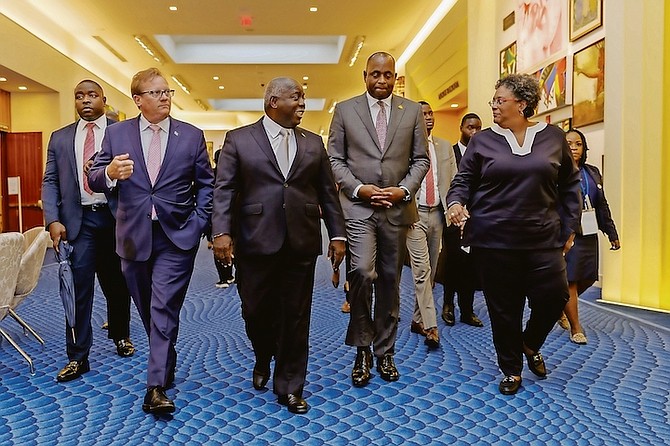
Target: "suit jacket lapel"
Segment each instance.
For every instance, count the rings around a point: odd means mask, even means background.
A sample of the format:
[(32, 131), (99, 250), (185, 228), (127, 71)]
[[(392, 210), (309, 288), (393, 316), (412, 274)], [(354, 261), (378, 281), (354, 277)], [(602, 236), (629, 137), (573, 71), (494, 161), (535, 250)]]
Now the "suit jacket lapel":
[(142, 148), (141, 139), (141, 133), (139, 124), (140, 122), (140, 114), (132, 122), (133, 127), (135, 127), (134, 131), (129, 133), (131, 141), (130, 142), (130, 159), (139, 160), (134, 163), (134, 169), (138, 169), (138, 164), (148, 182), (150, 183), (148, 172), (146, 164), (146, 159)]
[(252, 124), (251, 130), (251, 134), (261, 150), (266, 156), (270, 161), (280, 175), (284, 176), (283, 175), (277, 161), (276, 156), (273, 150), (266, 132), (264, 127), (262, 123), (262, 118), (254, 124)]
[[(354, 109), (359, 116), (365, 127), (370, 135), (371, 138), (375, 143), (380, 151), (383, 151), (377, 135), (376, 128), (372, 120), (371, 114), (366, 94), (364, 94), (358, 97), (355, 102)], [(388, 136), (387, 139), (388, 142)]]
[(392, 95), (390, 115), (387, 137), (386, 138), (386, 147), (389, 147), (392, 141), (399, 124), (402, 119), (404, 115), (405, 110), (403, 104), (403, 99), (397, 96)]
[(290, 177), (296, 170), (302, 161), (305, 155), (305, 152), (307, 149), (305, 145), (306, 143), (306, 136), (302, 130), (297, 126), (294, 130), (294, 134), (296, 141), (296, 153), (293, 161), (291, 164), (288, 175)]
[(68, 135), (66, 135), (67, 140), (70, 141), (69, 149), (66, 153), (67, 158), (68, 157), (72, 171), (72, 176), (79, 181), (76, 157), (75, 140), (76, 130), (78, 124), (78, 120), (76, 122), (67, 128)]
[[(179, 141), (179, 131), (180, 123), (170, 117), (170, 124), (168, 133), (167, 138), (168, 138), (167, 143), (166, 150), (162, 160), (160, 168), (158, 174), (156, 178), (156, 184), (160, 180), (164, 171), (166, 171), (166, 165), (169, 164), (172, 159), (172, 155), (177, 148)], [(148, 169), (147, 172), (147, 178), (149, 178), (148, 175)], [(145, 167), (146, 169), (146, 162)]]

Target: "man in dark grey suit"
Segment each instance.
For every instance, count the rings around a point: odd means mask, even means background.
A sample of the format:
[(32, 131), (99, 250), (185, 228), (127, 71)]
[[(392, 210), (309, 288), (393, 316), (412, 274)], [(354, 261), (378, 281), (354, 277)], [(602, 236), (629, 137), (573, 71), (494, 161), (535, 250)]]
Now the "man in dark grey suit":
[(93, 80), (83, 80), (74, 89), (75, 108), (81, 119), (53, 133), (48, 144), (47, 161), (42, 186), (42, 200), (46, 225), (56, 251), (61, 240), (69, 242), (73, 249), (71, 256), (76, 309), (74, 333), (70, 329), (66, 330), (66, 346), (69, 363), (56, 375), (59, 382), (70, 381), (89, 371), (88, 357), (92, 342), (91, 318), (96, 274), (107, 301), (108, 335), (115, 342), (118, 355), (126, 357), (134, 354), (135, 349), (129, 338), (130, 296), (121, 272), (120, 260), (115, 251), (115, 243), (114, 196), (107, 197), (101, 193), (94, 193), (90, 188), (84, 174), (92, 162), (90, 158), (98, 152), (106, 129), (112, 122), (105, 117), (105, 97), (101, 86)]
[[(369, 382), (372, 363), (371, 343), (377, 360), (377, 370), (385, 381), (397, 381), (399, 374), (393, 360), (399, 310), (399, 282), (405, 254), (406, 239), (409, 226), (419, 219), (414, 197), (429, 167), (426, 129), (420, 104), (392, 94), (396, 78), (394, 58), (389, 53), (378, 52), (369, 56), (363, 76), (368, 92), (336, 105), (330, 129), (328, 149), (335, 179), (340, 185), (340, 197), (346, 221), (350, 266), (347, 276), (350, 286), (349, 294), (351, 309), (349, 325), (345, 341), (349, 345), (358, 347), (352, 375), (353, 386), (364, 386)], [(372, 300), (373, 288), (376, 296), (373, 321)]]
[(219, 260), (228, 265), (232, 264), (233, 246), (237, 271), (237, 281), (247, 333), (253, 347), (256, 359), (252, 377), (253, 387), (262, 391), (270, 376), (270, 360), (275, 357), (273, 388), (278, 397), (278, 402), (294, 413), (306, 413), (309, 408), (302, 395), (307, 370), (309, 326), (316, 259), (322, 248), (320, 219), (322, 215), (331, 239), (328, 251), (334, 270), (338, 268), (345, 251), (346, 230), (343, 216), (327, 154), (320, 136), (298, 127), (305, 109), (303, 89), (297, 81), (287, 78), (275, 78), (267, 85), (264, 102), (265, 116), (255, 123), (228, 132), (220, 155), (214, 194), (214, 212), (212, 222), (214, 253)]

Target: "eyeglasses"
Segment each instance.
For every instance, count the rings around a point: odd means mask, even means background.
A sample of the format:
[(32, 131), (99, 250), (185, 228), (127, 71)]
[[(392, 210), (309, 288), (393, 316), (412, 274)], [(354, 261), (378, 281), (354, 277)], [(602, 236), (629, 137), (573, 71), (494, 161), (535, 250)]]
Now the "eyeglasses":
[(521, 100), (507, 98), (497, 97), (488, 102), (489, 106), (493, 107), (494, 105), (499, 107), (500, 106), (504, 103), (510, 101), (518, 102)]
[(161, 97), (162, 97), (163, 93), (166, 97), (170, 98), (174, 96), (175, 92), (175, 90), (157, 90), (159, 91), (149, 90), (151, 91), (147, 91), (139, 92), (138, 95), (148, 94), (153, 98), (157, 99)]

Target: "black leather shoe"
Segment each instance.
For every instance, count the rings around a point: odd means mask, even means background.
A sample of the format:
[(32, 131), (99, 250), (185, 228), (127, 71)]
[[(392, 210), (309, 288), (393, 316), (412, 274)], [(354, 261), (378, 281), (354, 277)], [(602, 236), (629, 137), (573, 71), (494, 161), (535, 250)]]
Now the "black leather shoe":
[(525, 354), (527, 361), (528, 366), (532, 373), (533, 373), (537, 376), (542, 378), (546, 377), (547, 373), (545, 364), (542, 356), (540, 352), (535, 352), (537, 353), (531, 355)]
[(499, 390), (501, 394), (506, 395), (512, 395), (516, 394), (519, 389), (521, 385), (521, 377), (516, 378), (513, 376), (505, 376), (499, 385)]
[(301, 396), (293, 394), (289, 394), (285, 395), (278, 395), (278, 403), (288, 407), (289, 412), (297, 414), (304, 414), (308, 412), (309, 406), (305, 400)]
[(461, 316), (460, 320), (461, 322), (471, 326), (478, 327), (483, 327), (484, 325), (480, 319), (474, 314), (470, 314), (469, 316)]
[(362, 387), (368, 384), (371, 377), (370, 373), (370, 369), (372, 366), (372, 354), (370, 348), (360, 348), (359, 346), (351, 376), (352, 378), (352, 382), (355, 387)]
[(265, 387), (269, 379), (269, 372), (268, 374), (264, 374), (259, 372), (254, 368), (252, 377), (253, 387), (257, 390), (263, 390)]
[(150, 413), (157, 414), (171, 413), (175, 411), (175, 405), (167, 396), (164, 389), (159, 386), (153, 386), (148, 388), (142, 407), (143, 411)]
[(397, 381), (399, 378), (399, 374), (394, 362), (393, 356), (390, 354), (385, 354), (382, 358), (378, 358), (377, 365), (377, 370), (380, 374), (380, 377), (386, 381), (392, 382), (393, 381)]
[(444, 305), (443, 308), (442, 314), (442, 318), (447, 325), (450, 326), (454, 326), (455, 324), (454, 308), (453, 305)]
[(253, 387), (257, 390), (263, 390), (268, 382), (270, 375), (270, 360), (258, 359), (257, 360), (253, 370), (252, 379)]
[(122, 357), (129, 357), (134, 354), (136, 350), (132, 342), (129, 338), (125, 338), (115, 342), (117, 349), (117, 354)]
[(70, 361), (64, 368), (60, 370), (57, 376), (57, 382), (65, 382), (73, 380), (77, 378), (83, 374), (90, 371), (90, 367), (89, 363), (87, 359), (80, 361)]

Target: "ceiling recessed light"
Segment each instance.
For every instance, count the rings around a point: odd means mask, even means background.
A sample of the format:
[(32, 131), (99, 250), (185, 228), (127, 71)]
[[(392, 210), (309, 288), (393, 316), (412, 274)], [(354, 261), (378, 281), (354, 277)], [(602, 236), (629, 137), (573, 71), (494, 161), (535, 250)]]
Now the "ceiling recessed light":
[(458, 108), (459, 106), (459, 104), (455, 103), (453, 103), (449, 106), (452, 108)]
[(215, 80), (215, 81), (220, 79), (220, 77), (218, 76), (213, 76), (213, 78), (211, 79)]
[(306, 81), (309, 80), (309, 76), (303, 76), (303, 78), (302, 79)]
[(316, 7), (310, 7), (310, 12), (317, 12), (318, 10), (318, 8)]
[(7, 78), (5, 77), (0, 77), (0, 82), (6, 82), (7, 80)]
[(308, 89), (308, 85), (307, 83), (303, 83), (302, 86), (303, 90), (304, 90)]
[(177, 9), (177, 6), (170, 6), (169, 9), (171, 11), (177, 11), (178, 7)]
[(220, 90), (224, 90), (225, 87), (223, 85), (219, 85), (218, 88)]
[(28, 87), (24, 86), (19, 86), (18, 89), (22, 91), (28, 90)]

